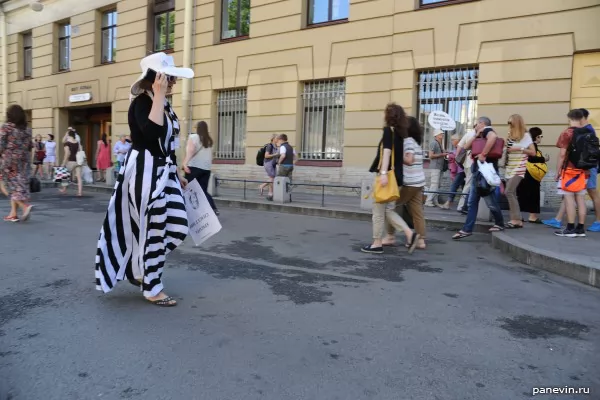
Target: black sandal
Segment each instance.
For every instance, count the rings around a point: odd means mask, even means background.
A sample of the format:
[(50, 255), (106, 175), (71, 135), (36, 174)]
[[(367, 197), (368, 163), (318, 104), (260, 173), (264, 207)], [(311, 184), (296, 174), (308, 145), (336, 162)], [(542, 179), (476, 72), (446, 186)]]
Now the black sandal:
[(529, 223), (536, 224), (543, 224), (542, 220), (538, 218), (539, 219), (533, 220), (528, 220)]
[(420, 236), (418, 233), (414, 232), (413, 232), (411, 236), (411, 239), (409, 243), (408, 249), (408, 253), (411, 254), (413, 253), (417, 245), (419, 238), (420, 240)]
[(173, 298), (169, 296), (165, 298), (157, 300), (147, 300), (151, 303), (158, 306), (165, 307), (172, 307), (177, 305), (177, 303), (174, 298)]
[(459, 231), (459, 232), (455, 234), (452, 238), (454, 240), (458, 240), (472, 236), (472, 233), (462, 232), (464, 231)]

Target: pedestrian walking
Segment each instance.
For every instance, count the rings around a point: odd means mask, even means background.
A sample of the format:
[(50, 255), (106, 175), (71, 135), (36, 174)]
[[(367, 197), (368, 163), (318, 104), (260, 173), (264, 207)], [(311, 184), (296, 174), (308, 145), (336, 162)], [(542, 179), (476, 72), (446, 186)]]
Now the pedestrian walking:
[[(4, 221), (11, 222), (27, 221), (29, 219), (33, 206), (29, 204), (30, 199), (29, 184), (31, 153), (33, 146), (31, 130), (27, 126), (26, 115), (22, 107), (18, 105), (12, 105), (8, 107), (6, 114), (6, 121), (0, 129), (0, 172), (7, 185), (5, 194), (10, 198), (11, 209), (9, 215), (4, 217)], [(18, 213), (19, 207), (22, 211), (22, 215), (19, 218)]]
[(537, 155), (528, 157), (526, 167), (526, 171), (523, 179), (517, 189), (517, 196), (521, 212), (528, 212), (529, 216), (527, 220), (530, 223), (541, 224), (542, 222), (539, 217), (541, 204), (540, 198), (541, 182), (547, 171), (547, 167), (546, 163), (548, 160), (542, 154), (538, 147), (543, 137), (542, 130), (538, 127), (533, 127), (528, 130), (533, 142), (536, 154)]
[[(404, 109), (395, 103), (389, 103), (386, 108), (384, 115), (385, 125), (378, 148), (378, 152), (371, 166), (370, 171), (376, 173), (382, 188), (388, 186), (388, 172), (392, 171), (398, 187), (402, 186), (404, 160), (403, 143), (407, 135), (408, 122)], [(374, 200), (372, 211), (373, 239), (372, 243), (361, 248), (361, 252), (379, 254), (383, 253), (383, 235), (386, 228), (386, 222), (396, 229), (404, 232), (410, 253), (413, 252), (419, 241), (420, 235), (412, 230), (407, 224), (395, 211), (396, 200), (378, 203)]]
[[(423, 129), (418, 120), (412, 116), (408, 118), (407, 136), (403, 142), (403, 184), (400, 191), (401, 197), (398, 203), (407, 208), (409, 216), (412, 220), (415, 230), (419, 236), (416, 246), (417, 249), (425, 250), (426, 229), (423, 205), (423, 189), (425, 185), (425, 175), (423, 167), (423, 151), (421, 147), (423, 136)], [(390, 246), (395, 244), (395, 229), (392, 225), (388, 223), (388, 235), (382, 242), (383, 246)], [(405, 246), (410, 248), (410, 243), (406, 242)]]
[[(77, 182), (77, 196), (82, 197), (83, 182), (82, 175), (82, 165), (78, 164), (77, 155), (81, 148), (81, 145), (76, 136), (76, 132), (74, 130), (70, 130), (64, 143), (64, 156), (62, 166), (67, 168), (72, 178), (76, 178)], [(61, 183), (61, 189), (59, 189), (59, 193), (65, 194), (70, 183), (69, 180), (63, 179)]]
[(111, 167), (112, 161), (111, 163), (110, 145), (108, 141), (107, 133), (104, 133), (101, 138), (97, 143), (96, 160), (96, 167), (99, 172), (99, 182), (106, 182), (106, 170)]
[[(472, 170), (473, 160), (471, 156), (471, 149), (465, 149), (466, 143), (471, 143), (474, 139), (476, 135), (476, 123), (472, 129), (467, 131), (460, 140), (458, 144), (456, 154), (465, 159), (464, 160), (462, 166), (465, 173), (465, 180), (459, 202), (456, 210), (463, 215), (467, 215), (468, 211), (468, 198), (471, 190), (472, 178)], [(464, 153), (464, 156), (461, 154)]]
[(116, 159), (116, 164), (115, 175), (119, 173), (124, 163), (125, 158), (127, 154), (131, 148), (131, 144), (127, 141), (127, 137), (125, 135), (121, 135), (119, 141), (118, 140), (113, 149), (113, 152)]
[(46, 152), (44, 162), (44, 172), (46, 176), (46, 179), (50, 180), (52, 179), (53, 169), (56, 165), (56, 143), (54, 139), (54, 136), (51, 132), (48, 136), (48, 140), (45, 143), (45, 150)]
[[(469, 195), (468, 214), (463, 228), (453, 236), (453, 240), (459, 240), (471, 236), (476, 222), (480, 198), (484, 199), (494, 218), (495, 225), (490, 228), (488, 232), (495, 232), (504, 230), (504, 219), (494, 191), (490, 193), (481, 193), (478, 189), (476, 180), (472, 178), (471, 189)], [(492, 127), (491, 120), (487, 117), (480, 117), (475, 127), (476, 136), (465, 143), (465, 149), (470, 149), (476, 138), (485, 139), (485, 144), (482, 151), (478, 155), (473, 154), (474, 161), (471, 167), (471, 171), (474, 176), (479, 169), (477, 161), (491, 163), (496, 171), (498, 171), (498, 158), (487, 157), (494, 146), (498, 137), (495, 131)]]
[(44, 160), (46, 156), (45, 146), (43, 141), (41, 135), (37, 134), (35, 137), (33, 152), (32, 156), (33, 160), (33, 165), (35, 166), (34, 171), (32, 175), (34, 178), (38, 176), (38, 173), (43, 179), (43, 168)]
[(567, 115), (570, 126), (562, 132), (556, 144), (560, 151), (557, 163), (557, 168), (556, 175), (558, 194), (563, 196), (567, 218), (567, 224), (566, 228), (556, 231), (555, 235), (563, 237), (585, 237), (585, 221), (587, 209), (585, 202), (586, 187), (589, 176), (589, 171), (577, 167), (580, 152), (576, 142), (577, 136), (594, 133), (584, 125), (585, 116), (581, 109), (573, 109)]
[(208, 187), (211, 174), (212, 164), (212, 151), (213, 141), (208, 132), (208, 125), (204, 120), (197, 123), (196, 132), (189, 135), (186, 146), (186, 154), (183, 163), (183, 169), (185, 173), (185, 179), (189, 182), (195, 179), (200, 185), (204, 192), (211, 207), (214, 211), (216, 215), (219, 215), (219, 211), (212, 197), (208, 192)]
[(531, 136), (527, 130), (522, 116), (515, 114), (510, 116), (507, 123), (509, 127), (508, 136), (506, 143), (506, 153), (505, 172), (506, 186), (505, 193), (509, 204), (510, 216), (510, 221), (506, 223), (505, 228), (510, 229), (523, 228), (522, 218), (517, 191), (518, 188), (525, 176), (527, 159), (536, 155), (535, 147)]
[(274, 134), (271, 139), (270, 143), (265, 146), (264, 155), (263, 165), (268, 178), (268, 182), (264, 183), (259, 186), (259, 191), (261, 196), (263, 195), (264, 189), (268, 187), (268, 194), (267, 199), (272, 201), (273, 197), (273, 182), (277, 172), (277, 157), (279, 156), (278, 152), (277, 143), (278, 134)]
[[(131, 87), (132, 100), (129, 108), (128, 119), (132, 142), (132, 148), (125, 159), (100, 232), (95, 269), (96, 289), (109, 293), (119, 281), (128, 279), (130, 283), (140, 287), (144, 297), (153, 304), (164, 307), (176, 306), (176, 300), (164, 293), (162, 273), (166, 256), (183, 242), (188, 232), (188, 221), (182, 189), (187, 183), (177, 166), (175, 152), (180, 129), (178, 118), (166, 98), (171, 92), (178, 78), (193, 78), (194, 73), (192, 69), (175, 67), (173, 57), (161, 52), (146, 56), (140, 63), (142, 74)], [(157, 75), (152, 81), (146, 77), (151, 69)]]
[(277, 139), (277, 143), (279, 150), (279, 155), (277, 161), (278, 168), (277, 171), (277, 176), (284, 177), (288, 177), (291, 181), (294, 168), (297, 158), (296, 152), (292, 146), (288, 142), (288, 138), (286, 134), (280, 134)]
[(463, 188), (465, 184), (466, 174), (462, 166), (456, 161), (456, 157), (459, 153), (460, 148), (458, 147), (460, 140), (459, 136), (455, 134), (451, 139), (454, 149), (455, 150), (448, 155), (449, 168), (451, 175), (452, 182), (448, 199), (440, 208), (447, 209), (451, 209), (456, 196), (459, 190)]
[(429, 149), (429, 155), (430, 161), (429, 168), (431, 172), (430, 179), (429, 194), (426, 199), (425, 206), (430, 207), (439, 207), (441, 206), (438, 200), (438, 194), (434, 192), (439, 191), (441, 178), (442, 178), (443, 170), (445, 162), (445, 157), (449, 154), (443, 150), (444, 131), (439, 130), (434, 131), (434, 140), (430, 142)]

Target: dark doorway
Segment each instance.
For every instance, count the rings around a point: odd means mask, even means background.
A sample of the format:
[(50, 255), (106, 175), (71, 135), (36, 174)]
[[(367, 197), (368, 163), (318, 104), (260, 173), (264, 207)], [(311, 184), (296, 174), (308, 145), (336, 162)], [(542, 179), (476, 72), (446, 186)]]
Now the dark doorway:
[(109, 144), (112, 148), (111, 139), (111, 107), (95, 107), (97, 108), (75, 109), (69, 110), (69, 125), (73, 127), (81, 137), (82, 148), (86, 153), (88, 164), (92, 169), (96, 169), (96, 160), (97, 144), (105, 132), (108, 136)]

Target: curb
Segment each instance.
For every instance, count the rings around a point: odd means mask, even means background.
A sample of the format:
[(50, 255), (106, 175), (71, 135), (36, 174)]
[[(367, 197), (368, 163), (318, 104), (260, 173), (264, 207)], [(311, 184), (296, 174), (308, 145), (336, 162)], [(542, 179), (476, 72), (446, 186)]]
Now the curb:
[(533, 246), (524, 244), (504, 233), (500, 232), (492, 233), (491, 243), (493, 248), (497, 249), (510, 256), (521, 263), (541, 269), (600, 289), (600, 269), (592, 263), (580, 262), (576, 263), (572, 261), (566, 256), (557, 253), (546, 251), (543, 252)]

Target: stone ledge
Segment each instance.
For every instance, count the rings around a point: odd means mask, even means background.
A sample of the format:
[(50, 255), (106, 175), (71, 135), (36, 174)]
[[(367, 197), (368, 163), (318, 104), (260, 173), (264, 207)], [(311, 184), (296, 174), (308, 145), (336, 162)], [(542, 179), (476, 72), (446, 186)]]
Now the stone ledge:
[(535, 247), (521, 242), (511, 237), (505, 233), (497, 232), (492, 235), (491, 243), (493, 247), (510, 256), (521, 263), (551, 272), (600, 289), (600, 269), (592, 263), (584, 260), (573, 261), (571, 257), (546, 250), (541, 250)]

